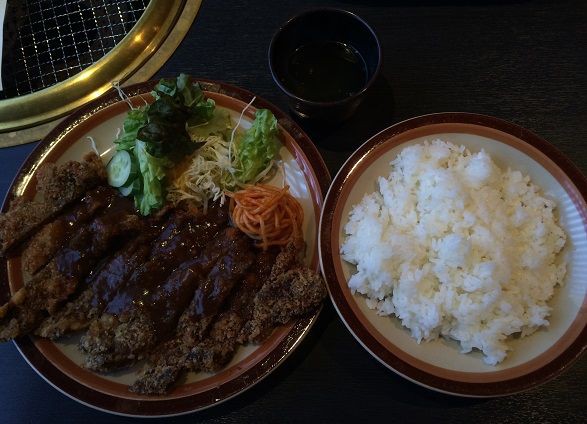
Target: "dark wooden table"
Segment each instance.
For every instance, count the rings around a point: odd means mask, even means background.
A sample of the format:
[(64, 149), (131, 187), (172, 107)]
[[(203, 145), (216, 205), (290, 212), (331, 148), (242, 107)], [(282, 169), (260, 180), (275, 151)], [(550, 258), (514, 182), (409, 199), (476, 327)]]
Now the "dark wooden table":
[[(384, 66), (381, 76), (356, 116), (337, 128), (306, 128), (319, 147), (333, 176), (351, 151), (376, 132), (397, 121), (431, 112), (464, 111), (491, 115), (520, 124), (545, 138), (574, 160), (583, 172), (587, 172), (587, 1), (536, 1), (378, 0), (355, 1), (321, 2), (361, 14), (377, 31), (383, 44)], [(587, 356), (582, 358), (557, 379), (528, 392), (508, 397), (485, 400), (464, 399), (438, 394), (406, 381), (378, 363), (352, 338), (329, 303), (308, 338), (276, 372), (247, 392), (223, 404), (202, 412), (168, 420), (172, 422), (395, 422), (505, 423), (534, 422), (572, 423), (587, 422)], [(286, 103), (271, 79), (267, 63), (267, 50), (272, 33), (290, 16), (317, 3), (297, 0), (233, 2), (206, 0), (185, 40), (157, 76), (186, 73), (205, 78), (221, 80), (246, 88), (285, 109)], [(127, 419), (97, 412), (70, 399), (50, 387), (28, 366), (11, 343), (0, 345), (0, 423), (30, 422), (89, 423), (131, 422)], [(0, 149), (0, 195), (4, 195), (16, 171), (34, 145)]]

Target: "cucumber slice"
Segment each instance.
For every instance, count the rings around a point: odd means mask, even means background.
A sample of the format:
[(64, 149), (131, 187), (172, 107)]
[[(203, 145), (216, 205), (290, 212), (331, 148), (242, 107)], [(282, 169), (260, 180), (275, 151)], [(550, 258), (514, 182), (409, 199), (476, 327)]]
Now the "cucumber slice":
[(114, 187), (122, 187), (130, 179), (133, 168), (133, 162), (128, 151), (121, 150), (116, 153), (109, 162), (106, 168), (108, 177), (108, 183)]
[(119, 190), (122, 195), (126, 197), (127, 196), (132, 193), (132, 186), (121, 186), (123, 187), (119, 187)]
[(140, 193), (142, 186), (141, 182), (141, 178), (134, 178), (132, 181), (119, 188), (120, 193), (124, 196), (129, 196), (131, 193), (134, 194)]

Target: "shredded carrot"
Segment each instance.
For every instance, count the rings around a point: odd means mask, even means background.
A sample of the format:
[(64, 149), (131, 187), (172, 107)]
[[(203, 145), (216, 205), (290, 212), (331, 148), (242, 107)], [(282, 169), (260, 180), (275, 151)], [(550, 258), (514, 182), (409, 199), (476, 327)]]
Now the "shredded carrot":
[(243, 190), (225, 194), (231, 198), (230, 209), (232, 220), (235, 226), (252, 238), (258, 240), (257, 245), (265, 250), (270, 246), (276, 245), (280, 246), (301, 237), (301, 228), (304, 216), (303, 210), (300, 204), (289, 192), (289, 186), (280, 188), (264, 184), (247, 185)]

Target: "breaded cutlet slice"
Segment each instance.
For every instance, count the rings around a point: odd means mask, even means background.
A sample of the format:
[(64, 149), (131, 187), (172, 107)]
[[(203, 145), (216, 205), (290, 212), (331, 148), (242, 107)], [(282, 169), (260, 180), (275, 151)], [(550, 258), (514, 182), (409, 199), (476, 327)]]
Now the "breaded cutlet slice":
[(188, 328), (181, 319), (176, 332), (176, 338), (160, 345), (150, 357), (150, 364), (129, 389), (134, 392), (144, 394), (166, 394), (184, 371), (197, 371), (215, 372), (225, 366), (233, 357), (239, 345), (251, 342), (257, 343), (268, 337), (275, 328), (316, 310), (326, 295), (326, 288), (319, 274), (301, 265), (301, 256), (304, 250), (303, 240), (297, 240), (286, 245), (276, 257), (267, 252), (263, 252), (256, 258), (254, 267), (243, 279), (232, 295), (225, 309), (215, 317), (204, 338), (201, 330), (205, 320), (194, 321)]
[(40, 226), (67, 205), (82, 196), (86, 191), (99, 185), (106, 184), (106, 173), (105, 168), (99, 156), (94, 153), (88, 153), (81, 162), (75, 161), (69, 161), (62, 165), (46, 164), (40, 167), (36, 174), (37, 182), (37, 197), (33, 200), (26, 200), (20, 197), (13, 201), (8, 212), (0, 215), (0, 256), (4, 255), (8, 249), (22, 241)]
[(252, 318), (244, 326), (239, 337), (240, 343), (257, 343), (268, 337), (275, 327), (289, 323), (293, 319), (307, 314), (317, 309), (327, 294), (324, 282), (319, 274), (305, 267), (299, 267), (290, 270), (271, 279), (264, 285), (255, 297)]
[[(105, 372), (129, 365), (143, 357), (158, 344), (171, 336), (180, 316), (192, 299), (192, 294), (202, 279), (206, 277), (208, 269), (214, 266), (217, 256), (234, 245), (246, 251), (249, 246), (242, 247), (244, 235), (237, 239), (229, 238), (232, 229), (224, 230), (227, 223), (225, 219), (215, 222), (204, 214), (185, 224), (177, 234), (156, 254), (134, 271), (126, 285), (116, 293), (104, 310), (100, 317), (91, 322), (86, 333), (79, 342), (80, 350), (86, 355), (84, 366), (94, 371)], [(209, 239), (222, 241), (216, 250), (208, 251), (206, 245)], [(223, 212), (220, 217), (227, 218)]]
[[(99, 316), (104, 306), (96, 302), (96, 297), (114, 294), (125, 282), (133, 271), (143, 262), (148, 259), (150, 248), (146, 239), (140, 236), (131, 240), (109, 260), (105, 262), (101, 268), (97, 270), (84, 281), (83, 287), (87, 287), (78, 296), (70, 300), (60, 309), (55, 313), (43, 320), (35, 332), (39, 336), (55, 340), (68, 333), (87, 328), (93, 320)], [(109, 290), (110, 293), (95, 293), (99, 290)]]
[(69, 241), (82, 227), (87, 225), (96, 214), (108, 206), (112, 200), (112, 195), (118, 194), (109, 187), (101, 186), (91, 190), (79, 201), (67, 207), (53, 220), (42, 226), (30, 239), (22, 250), (21, 261), (24, 272), (29, 275), (33, 275), (46, 264), (57, 252), (61, 248), (66, 245)]
[(8, 302), (0, 307), (0, 341), (4, 341), (30, 333), (39, 325), (44, 316), (54, 314), (69, 297), (76, 292), (78, 285), (93, 269), (121, 237), (137, 233), (143, 223), (137, 215), (132, 202), (117, 195), (107, 208), (88, 225), (81, 228), (71, 240), (67, 246), (59, 250), (55, 257), (10, 298)]
[[(226, 345), (217, 351), (226, 352), (226, 356), (230, 355), (229, 343), (224, 340), (229, 334), (217, 334), (225, 330), (229, 330), (240, 325), (232, 314), (228, 316), (226, 308), (241, 316), (240, 310), (251, 300), (262, 283), (262, 278), (256, 278), (252, 269), (264, 271), (264, 278), (268, 277), (271, 267), (270, 260), (263, 262), (258, 255), (252, 254), (250, 240), (236, 229), (230, 229), (230, 234), (239, 236), (238, 244), (246, 243), (239, 248), (236, 244), (232, 255), (228, 252), (222, 256), (196, 291), (192, 302), (182, 315), (175, 331), (175, 337), (157, 348), (149, 356), (150, 364), (130, 388), (131, 391), (144, 394), (164, 394), (184, 371), (190, 369), (193, 362), (189, 358), (190, 350), (203, 340), (214, 339), (210, 343)], [(214, 332), (214, 336), (205, 337), (210, 328)], [(217, 297), (224, 290), (223, 301)], [(237, 267), (226, 266), (232, 263)], [(222, 306), (228, 303), (228, 308)]]
[(196, 346), (192, 348), (188, 356), (189, 369), (207, 372), (216, 372), (230, 362), (238, 347), (238, 337), (245, 323), (252, 318), (254, 299), (259, 291), (270, 276), (278, 251), (268, 250), (259, 253), (255, 261), (255, 267), (244, 279), (233, 295), (227, 307), (213, 324), (208, 337)]

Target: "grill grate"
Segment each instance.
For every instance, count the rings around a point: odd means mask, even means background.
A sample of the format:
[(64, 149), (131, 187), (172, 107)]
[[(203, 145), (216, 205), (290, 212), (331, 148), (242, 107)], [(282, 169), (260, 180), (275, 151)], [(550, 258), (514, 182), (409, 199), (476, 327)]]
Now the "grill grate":
[(20, 2), (8, 2), (5, 20), (5, 27), (2, 75), (4, 91), (0, 93), (0, 100), (32, 93), (53, 85), (75, 75), (107, 54), (132, 28), (141, 16), (150, 0), (20, 0)]

